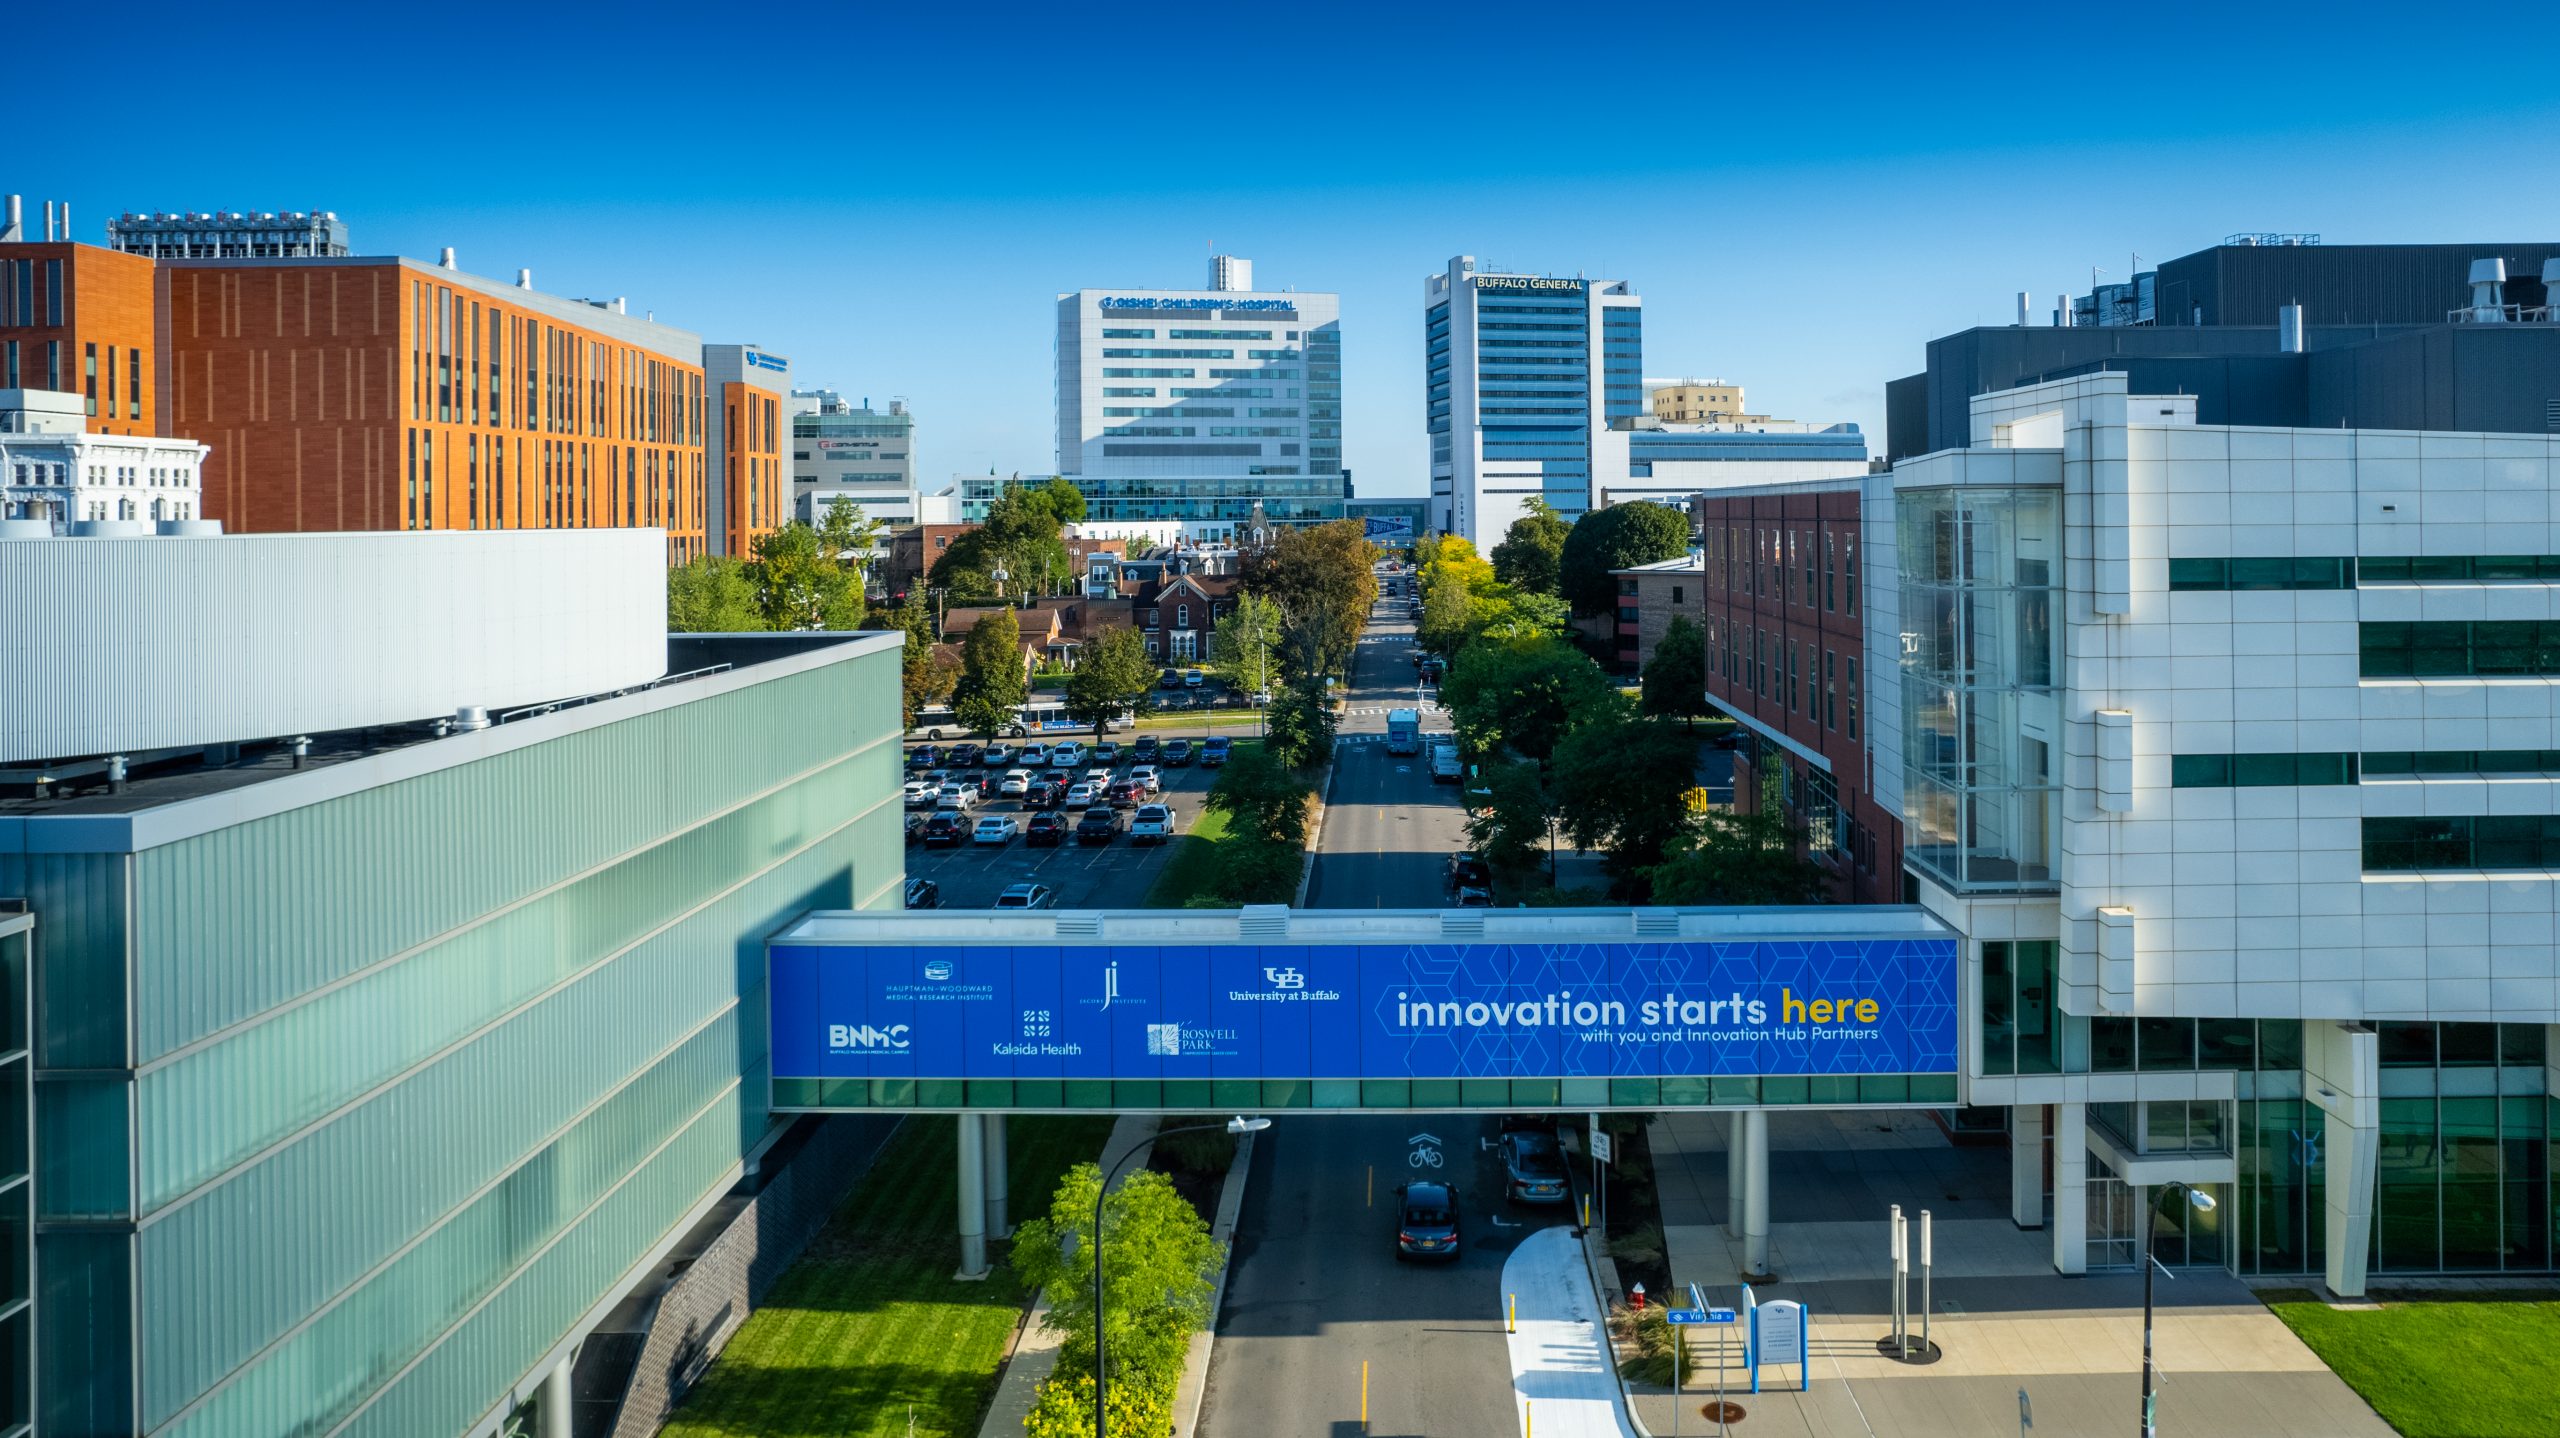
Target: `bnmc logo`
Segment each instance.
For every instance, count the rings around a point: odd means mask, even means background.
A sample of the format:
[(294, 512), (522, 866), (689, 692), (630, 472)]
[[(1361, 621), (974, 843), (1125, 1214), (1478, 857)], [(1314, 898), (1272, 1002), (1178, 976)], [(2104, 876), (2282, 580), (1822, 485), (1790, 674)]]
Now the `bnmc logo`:
[(874, 1053), (901, 1052), (909, 1048), (909, 1026), (901, 1024), (883, 1028), (867, 1025), (829, 1025), (827, 1030), (830, 1052)]

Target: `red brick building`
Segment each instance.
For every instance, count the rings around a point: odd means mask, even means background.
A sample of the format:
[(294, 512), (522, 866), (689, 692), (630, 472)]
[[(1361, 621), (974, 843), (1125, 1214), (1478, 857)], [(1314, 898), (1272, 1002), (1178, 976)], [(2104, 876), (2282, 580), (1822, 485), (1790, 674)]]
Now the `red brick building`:
[(1708, 701), (1740, 722), (1746, 739), (1736, 752), (1736, 805), (1751, 812), (1771, 797), (1784, 805), (1805, 831), (1808, 854), (1835, 874), (1835, 897), (1842, 902), (1895, 903), (1901, 899), (1899, 823), (1874, 800), (1863, 706), (1868, 663), (1862, 644), (1860, 485), (1854, 478), (1716, 491), (1693, 502), (1704, 540), (1704, 616), (1708, 648)]

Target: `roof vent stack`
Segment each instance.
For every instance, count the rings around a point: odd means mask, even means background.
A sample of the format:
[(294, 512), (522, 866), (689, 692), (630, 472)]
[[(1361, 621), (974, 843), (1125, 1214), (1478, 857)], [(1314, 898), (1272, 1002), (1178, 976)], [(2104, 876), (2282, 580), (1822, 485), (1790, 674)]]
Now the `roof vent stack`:
[(2030, 324), (2032, 297), (2029, 291), (2019, 291), (2016, 297), (2016, 325), (2022, 329)]
[(2469, 272), (2469, 282), (2474, 292), (2468, 318), (2475, 323), (2499, 323), (2505, 319), (2502, 290), (2506, 277), (2505, 262), (2501, 257), (2473, 260)]
[(532, 290), (532, 271), (528, 268), (519, 268), (516, 284), (519, 289)]
[(2305, 347), (2303, 309), (2297, 302), (2280, 307), (2277, 326), (2279, 351), (2285, 353), (2302, 353)]
[(441, 249), (440, 262), (440, 267), (450, 270), (457, 268), (456, 258), (456, 251), (454, 247), (445, 247)]

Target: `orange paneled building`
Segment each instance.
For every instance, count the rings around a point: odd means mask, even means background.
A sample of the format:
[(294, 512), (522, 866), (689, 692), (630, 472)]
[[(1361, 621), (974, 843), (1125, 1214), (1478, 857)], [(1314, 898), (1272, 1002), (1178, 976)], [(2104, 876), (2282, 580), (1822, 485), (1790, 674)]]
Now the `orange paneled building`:
[(707, 379), (713, 395), (708, 436), (713, 481), (707, 522), (716, 552), (748, 556), (756, 536), (773, 531), (790, 517), (791, 471), (783, 454), (790, 386), (788, 360), (753, 345), (713, 344), (702, 349)]
[(67, 242), (0, 243), (0, 388), (41, 389), (84, 394), (91, 432), (124, 435), (165, 435), (156, 373), (161, 351), (155, 332), (154, 263), (149, 259)]
[(786, 518), (789, 472), (781, 451), (781, 387), (756, 371), (711, 393), (700, 336), (605, 304), (562, 298), (410, 259), (361, 257), (155, 261), (83, 244), (0, 242), (0, 385), (88, 393), (98, 431), (194, 438), (213, 448), (203, 472), (204, 513), (233, 532), (654, 526), (666, 529), (670, 564), (715, 552), (740, 553)]

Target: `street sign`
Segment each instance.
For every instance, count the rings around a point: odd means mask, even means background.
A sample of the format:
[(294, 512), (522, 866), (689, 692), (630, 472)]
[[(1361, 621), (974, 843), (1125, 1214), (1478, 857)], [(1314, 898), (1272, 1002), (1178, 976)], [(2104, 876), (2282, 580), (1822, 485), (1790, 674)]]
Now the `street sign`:
[(1591, 1134), (1591, 1151), (1594, 1158), (1603, 1163), (1613, 1162), (1612, 1136), (1605, 1131), (1594, 1128)]
[(1736, 1310), (1729, 1308), (1689, 1308), (1668, 1310), (1666, 1314), (1666, 1322), (1679, 1326), (1701, 1325), (1705, 1326), (1735, 1324), (1739, 1319)]

